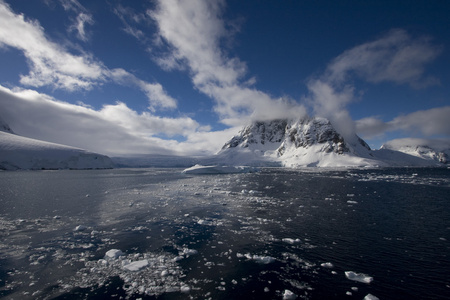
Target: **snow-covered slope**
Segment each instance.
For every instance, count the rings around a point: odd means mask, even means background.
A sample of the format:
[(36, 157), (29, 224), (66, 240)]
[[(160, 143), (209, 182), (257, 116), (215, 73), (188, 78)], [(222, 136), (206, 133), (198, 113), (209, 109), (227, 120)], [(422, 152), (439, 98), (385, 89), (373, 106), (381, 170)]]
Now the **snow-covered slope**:
[(397, 151), (432, 162), (446, 164), (450, 162), (450, 140), (438, 140), (411, 138), (405, 138), (403, 139), (398, 139), (390, 141), (382, 146), (382, 149)]
[(5, 132), (9, 130), (0, 131), (0, 169), (6, 170), (29, 169), (85, 169), (108, 168), (112, 168), (113, 164), (110, 158), (106, 156), (67, 146), (37, 140), (19, 136), (11, 133)]
[(222, 149), (215, 158), (217, 164), (238, 165), (301, 167), (355, 167), (362, 166), (366, 167), (383, 166), (439, 166), (447, 163), (450, 155), (450, 141), (435, 141), (415, 139), (404, 139), (392, 141), (386, 144), (379, 150), (373, 150), (360, 138), (356, 135), (345, 138), (335, 130), (329, 120), (322, 118), (315, 117), (295, 120), (277, 120), (265, 122), (256, 122), (244, 128), (240, 132), (224, 145)]
[(0, 132), (14, 133), (7, 123), (1, 118), (1, 115), (0, 117)]
[(306, 166), (329, 167), (379, 165), (373, 158), (369, 146), (361, 139), (355, 135), (350, 141), (346, 141), (333, 127), (329, 120), (317, 117), (294, 120), (277, 120), (265, 122), (256, 122), (246, 127), (237, 135), (227, 142), (218, 154), (222, 161), (234, 164), (245, 164), (256, 165), (277, 164), (282, 166), (295, 167)]

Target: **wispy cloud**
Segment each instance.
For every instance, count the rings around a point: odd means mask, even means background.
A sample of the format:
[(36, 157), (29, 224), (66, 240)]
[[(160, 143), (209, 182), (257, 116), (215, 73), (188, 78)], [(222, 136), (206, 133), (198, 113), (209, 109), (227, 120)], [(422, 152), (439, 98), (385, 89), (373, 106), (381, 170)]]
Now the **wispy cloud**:
[[(356, 127), (346, 107), (356, 99), (356, 87), (353, 82), (356, 77), (372, 83), (391, 82), (398, 84), (407, 84), (414, 88), (422, 88), (439, 83), (439, 79), (426, 75), (425, 69), (442, 51), (441, 47), (432, 44), (430, 38), (423, 37), (413, 38), (405, 30), (397, 29), (390, 32), (376, 40), (362, 44), (344, 52), (332, 61), (321, 76), (312, 79), (307, 83), (310, 94), (306, 99), (313, 108), (316, 114), (329, 118), (341, 133), (351, 138), (355, 130), (373, 135), (380, 131), (389, 129), (387, 125), (376, 118), (367, 118), (359, 121), (358, 126)], [(399, 116), (398, 123), (402, 123), (405, 119)]]
[(222, 122), (229, 125), (241, 125), (251, 119), (263, 120), (284, 117), (302, 117), (305, 113), (304, 107), (289, 99), (282, 99), (274, 98), (261, 91), (246, 85), (247, 65), (236, 57), (230, 57), (223, 50), (224, 42), (229, 36), (232, 29), (227, 27), (222, 16), (225, 8), (225, 1), (187, 1), (169, 0), (158, 2), (156, 9), (148, 11), (148, 15), (157, 23), (159, 36), (163, 41), (162, 45), (166, 47), (167, 52), (159, 58), (163, 68), (177, 67), (181, 64), (185, 64), (191, 75), (192, 81), (196, 88), (216, 101), (215, 111), (219, 114)]
[(392, 82), (399, 84), (408, 84), (414, 88), (423, 87), (439, 83), (438, 79), (425, 74), (425, 67), (437, 57), (442, 52), (442, 48), (432, 44), (430, 37), (423, 37), (413, 38), (404, 30), (400, 29), (396, 29), (389, 32), (377, 40), (362, 44), (344, 52), (333, 60), (328, 67), (326, 73), (327, 80), (336, 83), (340, 83), (348, 81), (352, 75), (356, 75), (370, 82), (377, 83), (385, 81)]
[(114, 81), (120, 84), (128, 86), (134, 86), (138, 88), (146, 94), (149, 100), (150, 104), (148, 108), (152, 111), (155, 111), (156, 107), (170, 109), (176, 108), (177, 104), (176, 100), (169, 96), (164, 89), (161, 84), (157, 83), (149, 83), (142, 80), (127, 71), (123, 69), (117, 68), (118, 69), (109, 70), (107, 73), (110, 78)]
[[(49, 86), (58, 89), (62, 89), (70, 91), (89, 90), (108, 81), (139, 88), (148, 97), (151, 109), (160, 108), (176, 108), (176, 100), (167, 94), (159, 83), (149, 83), (137, 78), (123, 69), (109, 69), (91, 55), (85, 53), (73, 54), (60, 45), (50, 40), (45, 34), (44, 30), (37, 21), (27, 20), (23, 15), (14, 13), (7, 4), (0, 0), (0, 46), (8, 46), (22, 51), (27, 60), (30, 70), (29, 74), (20, 76), (20, 84), (35, 87)], [(61, 1), (66, 9), (79, 11), (84, 9), (77, 1)]]
[(413, 135), (434, 136), (441, 136), (443, 135), (450, 136), (450, 106), (444, 106), (446, 107), (433, 108), (433, 109), (417, 111), (409, 114), (399, 116), (390, 121), (386, 122), (382, 121), (380, 118), (372, 117), (364, 118), (356, 121), (356, 125), (357, 131), (361, 133), (364, 137), (370, 138), (382, 135), (387, 132), (398, 131), (400, 130)]
[(72, 12), (76, 14), (76, 18), (72, 18), (72, 24), (69, 28), (69, 32), (75, 31), (79, 39), (83, 41), (87, 41), (89, 39), (86, 30), (86, 25), (94, 25), (94, 20), (92, 16), (84, 6), (80, 4), (77, 0), (60, 0), (61, 4), (66, 11)]
[[(16, 89), (12, 90), (0, 85), (0, 100), (1, 114), (5, 121), (18, 134), (44, 140), (73, 146), (110, 155), (143, 154), (149, 153), (158, 154), (174, 154), (181, 155), (210, 154), (220, 148), (223, 141), (217, 141), (217, 134), (205, 132), (210, 129), (201, 126), (194, 120), (188, 117), (170, 118), (156, 116), (149, 112), (138, 113), (130, 108), (123, 102), (119, 102), (113, 105), (105, 105), (99, 111), (87, 106), (71, 104), (32, 90)], [(174, 137), (183, 137), (184, 142), (177, 141)], [(155, 136), (166, 136), (164, 139)]]
[(145, 42), (148, 38), (142, 29), (138, 27), (142, 24), (140, 23), (145, 23), (146, 17), (145, 13), (140, 12), (140, 13), (136, 12), (130, 8), (123, 6), (119, 4), (117, 7), (113, 8), (113, 11), (116, 16), (118, 16), (124, 26), (123, 29), (126, 33), (134, 37), (140, 41)]

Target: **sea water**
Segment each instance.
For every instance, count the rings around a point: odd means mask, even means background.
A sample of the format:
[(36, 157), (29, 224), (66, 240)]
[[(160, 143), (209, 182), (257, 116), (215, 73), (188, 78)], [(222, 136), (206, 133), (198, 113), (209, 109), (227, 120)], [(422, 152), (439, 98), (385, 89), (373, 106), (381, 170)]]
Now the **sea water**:
[(406, 169), (394, 168), (361, 170), (279, 169), (263, 169), (256, 173), (245, 174), (183, 175), (180, 169), (124, 169), (77, 171), (36, 171), (0, 172), (0, 298), (11, 299), (316, 299), (448, 299), (450, 295), (450, 169)]

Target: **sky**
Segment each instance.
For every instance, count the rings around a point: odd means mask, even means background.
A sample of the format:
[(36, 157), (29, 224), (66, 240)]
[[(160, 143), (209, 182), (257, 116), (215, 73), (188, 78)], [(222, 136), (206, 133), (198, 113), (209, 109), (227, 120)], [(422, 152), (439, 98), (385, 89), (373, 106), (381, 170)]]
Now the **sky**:
[(189, 155), (211, 155), (244, 126), (254, 121), (313, 116), (327, 117), (344, 137), (359, 134), (374, 150), (389, 140), (407, 137), (449, 140), (450, 133), (450, 1), (442, 0), (369, 1), (349, 0), (336, 1), (328, 0), (244, 1), (168, 0), (124, 1), (114, 0), (0, 0), (0, 117), (19, 135), (77, 147), (113, 156), (148, 154)]

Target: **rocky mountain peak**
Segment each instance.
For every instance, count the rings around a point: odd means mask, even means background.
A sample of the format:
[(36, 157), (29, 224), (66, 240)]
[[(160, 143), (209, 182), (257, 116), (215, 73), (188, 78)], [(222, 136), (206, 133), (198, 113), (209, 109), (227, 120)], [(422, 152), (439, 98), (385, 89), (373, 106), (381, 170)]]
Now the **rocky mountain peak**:
[[(284, 155), (288, 149), (308, 148), (314, 145), (320, 145), (323, 152), (328, 153), (334, 152), (340, 154), (351, 152), (353, 147), (346, 142), (343, 137), (333, 127), (330, 121), (324, 118), (316, 117), (311, 118), (306, 118), (295, 120), (277, 120), (261, 122), (257, 122), (245, 127), (235, 136), (223, 146), (222, 150), (238, 147), (243, 148), (251, 148), (263, 150), (276, 150), (279, 156)], [(370, 150), (369, 146), (360, 138), (356, 137), (359, 148)]]
[(285, 133), (288, 122), (287, 120), (274, 120), (265, 122), (257, 121), (252, 124), (245, 127), (235, 136), (222, 147), (222, 149), (225, 149), (237, 147), (247, 148), (253, 145), (265, 145), (281, 143), (285, 137)]

